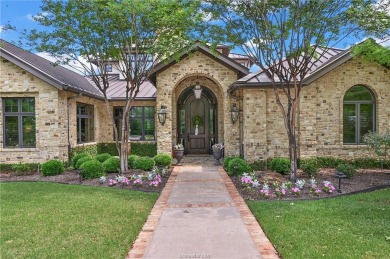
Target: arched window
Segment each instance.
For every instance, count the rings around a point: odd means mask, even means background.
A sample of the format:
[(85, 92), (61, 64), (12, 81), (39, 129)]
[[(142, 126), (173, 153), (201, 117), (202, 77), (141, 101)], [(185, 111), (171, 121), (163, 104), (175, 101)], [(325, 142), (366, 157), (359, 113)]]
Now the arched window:
[(370, 131), (375, 131), (375, 99), (373, 95), (370, 90), (366, 87), (361, 85), (357, 85), (350, 88), (346, 93), (344, 97), (343, 112), (343, 140), (344, 144), (363, 144), (363, 136)]

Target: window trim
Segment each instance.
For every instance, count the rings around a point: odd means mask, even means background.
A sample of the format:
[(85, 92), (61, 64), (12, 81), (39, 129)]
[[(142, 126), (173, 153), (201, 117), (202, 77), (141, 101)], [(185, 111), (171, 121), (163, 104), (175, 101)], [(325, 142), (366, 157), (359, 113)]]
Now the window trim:
[[(3, 98), (2, 99), (2, 107), (3, 115), (2, 113), (3, 125), (3, 148), (9, 149), (18, 148), (16, 149), (23, 148), (36, 148), (37, 139), (36, 132), (36, 119), (35, 106), (36, 108), (35, 101), (35, 97), (5, 97)], [(24, 146), (23, 143), (23, 117), (25, 117), (26, 116), (34, 116), (35, 120), (35, 145), (31, 146)], [(18, 146), (6, 146), (6, 117), (17, 117), (18, 119)], [(13, 99), (18, 101), (18, 112), (6, 112), (5, 109), (5, 100), (9, 99)], [(25, 99), (33, 99), (34, 101), (34, 112), (23, 112), (22, 107), (22, 100)]]
[[(342, 124), (343, 126), (343, 145), (349, 145), (347, 146), (356, 145), (366, 145), (365, 143), (360, 141), (361, 137), (361, 128), (360, 124), (361, 114), (361, 110), (360, 108), (362, 104), (371, 104), (373, 108), (372, 113), (372, 131), (376, 132), (376, 100), (375, 96), (371, 90), (367, 86), (358, 84), (348, 88), (348, 89), (344, 94), (343, 98), (344, 100), (345, 96), (349, 90), (356, 86), (361, 86), (365, 88), (370, 94), (372, 98), (371, 100), (346, 100), (348, 101), (343, 100), (343, 104), (342, 120), (343, 120)], [(357, 120), (356, 122), (355, 129), (355, 139), (354, 143), (348, 143), (344, 142), (344, 106), (346, 104), (353, 104), (355, 107), (355, 112)]]
[[(89, 104), (77, 102), (76, 105), (76, 136), (77, 144), (83, 144), (88, 143), (95, 142), (95, 115), (95, 106), (91, 104)], [(89, 133), (90, 138), (86, 141), (82, 141), (81, 138), (81, 127), (78, 128), (77, 125), (81, 125), (81, 121), (82, 119), (86, 119), (90, 121), (89, 122), (88, 124), (91, 128), (91, 124), (93, 129), (89, 128), (89, 131), (93, 130), (92, 131), (92, 133), (90, 131)], [(89, 111), (92, 111), (92, 114), (87, 114), (87, 115), (79, 113), (79, 107), (80, 107), (83, 106), (91, 108)]]

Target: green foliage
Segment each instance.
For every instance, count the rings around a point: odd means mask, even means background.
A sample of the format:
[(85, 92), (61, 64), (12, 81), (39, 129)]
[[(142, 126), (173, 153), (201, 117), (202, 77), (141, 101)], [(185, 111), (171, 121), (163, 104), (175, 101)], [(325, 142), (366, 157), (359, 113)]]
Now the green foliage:
[(381, 168), (381, 162), (380, 160), (366, 157), (367, 158), (362, 158), (356, 159), (349, 161), (345, 161), (346, 164), (349, 164), (354, 166), (355, 168), (362, 169)]
[(300, 162), (300, 168), (311, 177), (311, 176), (315, 176), (319, 171), (320, 167), (319, 169), (318, 163), (316, 158), (312, 158), (308, 159), (301, 159)]
[(273, 158), (270, 165), (271, 170), (277, 172), (277, 173), (288, 174), (290, 171), (290, 160), (287, 158)]
[(335, 168), (340, 164), (345, 163), (343, 159), (332, 157), (317, 157), (317, 162), (319, 167), (322, 168)]
[(388, 160), (387, 159), (389, 155), (390, 147), (390, 132), (389, 129), (386, 133), (370, 132), (366, 134), (363, 136), (363, 140), (370, 148), (374, 150), (374, 151), (379, 157), (383, 157), (384, 160)]
[(172, 156), (166, 153), (160, 153), (155, 156), (154, 159), (156, 165), (166, 166), (170, 166), (172, 162)]
[(137, 155), (132, 155), (128, 156), (128, 167), (131, 169), (135, 169), (135, 161), (140, 157)]
[(62, 173), (63, 171), (64, 173), (64, 166), (62, 162), (57, 160), (50, 160), (42, 164), (41, 171), (42, 175), (46, 176), (57, 175)]
[(223, 160), (223, 166), (226, 172), (227, 170), (228, 172), (228, 165), (231, 160), (238, 157), (232, 156), (230, 156), (232, 157), (225, 157)]
[(76, 169), (80, 169), (82, 164), (87, 161), (92, 160), (93, 160), (93, 158), (89, 156), (83, 156), (85, 157), (80, 157), (82, 158), (78, 159), (75, 167)]
[(107, 153), (113, 156), (119, 156), (118, 151), (115, 143), (98, 143), (97, 146), (97, 152), (98, 154)]
[[(237, 176), (241, 175), (246, 172), (247, 173), (248, 173), (252, 171), (250, 167), (246, 161), (244, 159), (240, 158), (234, 158), (230, 160), (228, 164), (228, 174), (232, 176)], [(236, 170), (235, 168), (236, 165)]]
[(107, 173), (118, 173), (120, 168), (120, 159), (117, 157), (114, 156), (109, 158), (103, 162), (104, 171)]
[(155, 166), (155, 162), (152, 158), (145, 156), (143, 157), (139, 157), (139, 158), (135, 160), (134, 167), (136, 169), (141, 169), (145, 171), (149, 171)]
[(113, 156), (112, 155), (108, 153), (101, 153), (103, 154), (99, 154), (95, 156), (95, 159), (100, 162), (102, 163), (109, 158)]
[[(72, 148), (71, 151), (71, 158), (73, 158), (77, 155), (80, 154), (86, 154), (92, 157), (96, 156), (98, 154), (97, 149), (96, 143), (91, 145), (80, 145)], [(72, 160), (73, 163), (73, 159)]]
[(31, 163), (20, 163), (18, 164), (0, 164), (0, 172), (14, 172), (18, 175), (27, 175), (32, 174), (38, 171), (38, 168), (39, 164)]
[(131, 155), (137, 155), (141, 157), (143, 156), (154, 157), (157, 153), (157, 144), (155, 143), (131, 143)]
[(344, 173), (347, 177), (347, 178), (351, 178), (356, 174), (356, 170), (355, 167), (349, 164), (341, 164), (337, 166), (336, 171)]
[(260, 160), (256, 161), (248, 165), (250, 166), (252, 170), (256, 171), (260, 171), (268, 169), (267, 168), (267, 161), (265, 160)]
[(72, 163), (73, 167), (77, 168), (76, 167), (76, 164), (77, 162), (80, 158), (90, 156), (86, 153), (80, 153), (76, 155), (72, 158)]
[(102, 163), (96, 160), (92, 159), (92, 160), (85, 161), (80, 167), (81, 170), (80, 173), (84, 180), (85, 179), (93, 179), (98, 178), (104, 175), (104, 169)]
[(390, 68), (390, 48), (381, 46), (382, 45), (377, 44), (374, 40), (370, 38), (361, 43), (356, 45), (352, 48), (352, 52), (354, 56), (357, 56), (369, 61), (377, 63), (387, 67)]

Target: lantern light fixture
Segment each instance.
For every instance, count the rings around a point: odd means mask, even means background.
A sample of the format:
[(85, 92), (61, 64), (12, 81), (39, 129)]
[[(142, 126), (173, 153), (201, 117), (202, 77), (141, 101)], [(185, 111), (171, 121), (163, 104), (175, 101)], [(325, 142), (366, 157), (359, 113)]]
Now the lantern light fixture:
[(195, 95), (195, 99), (199, 99), (201, 98), (202, 90), (203, 90), (201, 86), (198, 84), (197, 83), (193, 89), (194, 95)]
[(166, 120), (167, 111), (167, 107), (163, 105), (161, 105), (161, 107), (159, 111), (158, 112), (158, 119), (161, 125), (163, 126), (165, 124)]
[(233, 103), (231, 108), (230, 111), (231, 119), (233, 124), (236, 124), (234, 123), (238, 120), (239, 116), (239, 110), (237, 106), (236, 107), (236, 103)]

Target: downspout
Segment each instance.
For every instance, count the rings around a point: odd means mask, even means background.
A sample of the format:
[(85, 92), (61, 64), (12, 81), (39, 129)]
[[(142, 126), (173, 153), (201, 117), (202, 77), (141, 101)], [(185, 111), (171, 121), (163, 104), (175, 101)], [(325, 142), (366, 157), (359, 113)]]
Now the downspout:
[(82, 93), (77, 94), (79, 95), (72, 96), (67, 98), (67, 127), (68, 145), (68, 161), (70, 162), (71, 147), (70, 134), (70, 122), (69, 101), (75, 99), (76, 99), (82, 96)]

